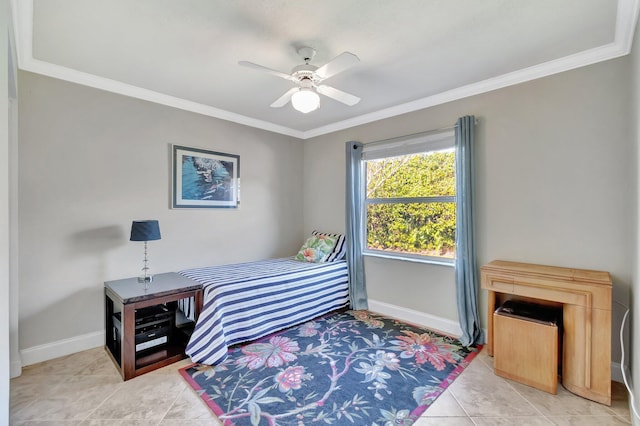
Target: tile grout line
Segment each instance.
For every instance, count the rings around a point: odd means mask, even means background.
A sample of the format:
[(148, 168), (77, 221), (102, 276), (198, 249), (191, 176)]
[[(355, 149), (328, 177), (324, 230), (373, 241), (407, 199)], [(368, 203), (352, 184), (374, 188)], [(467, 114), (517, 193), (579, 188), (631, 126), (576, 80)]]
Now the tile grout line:
[[(553, 422), (538, 409), (527, 397), (523, 395), (512, 385), (510, 380), (501, 377), (496, 375), (498, 377), (499, 377), (504, 384), (509, 387), (518, 395), (530, 406), (531, 406), (538, 415), (536, 416), (513, 416), (516, 417), (542, 417), (553, 425)], [(493, 367), (486, 362), (482, 361), (483, 366), (490, 372), (495, 375), (495, 371)], [(501, 418), (507, 419), (512, 417), (497, 416)], [(477, 425), (477, 423), (471, 418), (472, 422)]]
[[(123, 387), (124, 381), (115, 386), (114, 390), (105, 397), (101, 402), (101, 403), (96, 405), (91, 412), (81, 421), (87, 421), (91, 420), (90, 416), (94, 413), (102, 406), (103, 406), (106, 401), (114, 395)], [(99, 375), (91, 375), (95, 377)]]
[(467, 418), (471, 418), (468, 412), (460, 402), (453, 392), (450, 390), (449, 389), (449, 393), (454, 399), (456, 403), (462, 410), (465, 414)]
[[(170, 412), (171, 408), (173, 408), (177, 401), (180, 397), (188, 388), (189, 387), (185, 385), (185, 386), (176, 396), (173, 401), (168, 407), (166, 411), (162, 416), (160, 419), (160, 425), (165, 419), (166, 415)], [(166, 419), (169, 420), (171, 419)]]
[(523, 399), (542, 417), (549, 421), (553, 424), (553, 422), (534, 404), (527, 397), (517, 390), (517, 388), (511, 384), (509, 380), (504, 380), (505, 384), (507, 385), (516, 393)]

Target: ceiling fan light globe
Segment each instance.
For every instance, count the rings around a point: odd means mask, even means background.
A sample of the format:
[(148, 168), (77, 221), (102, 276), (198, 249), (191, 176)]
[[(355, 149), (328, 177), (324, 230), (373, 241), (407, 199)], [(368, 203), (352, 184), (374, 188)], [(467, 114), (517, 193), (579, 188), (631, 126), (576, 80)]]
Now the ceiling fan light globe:
[(299, 90), (298, 92), (294, 93), (291, 99), (292, 106), (298, 111), (304, 113), (308, 113), (314, 111), (318, 109), (320, 105), (320, 97), (315, 91), (311, 90)]

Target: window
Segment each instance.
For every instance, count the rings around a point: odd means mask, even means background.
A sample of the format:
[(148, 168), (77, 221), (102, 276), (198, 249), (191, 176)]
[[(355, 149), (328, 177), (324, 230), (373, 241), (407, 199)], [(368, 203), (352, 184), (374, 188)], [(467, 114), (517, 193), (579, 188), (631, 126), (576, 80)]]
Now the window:
[(452, 264), (455, 257), (456, 210), (455, 195), (455, 168), (454, 131), (391, 140), (364, 146), (363, 155), (365, 178), (365, 224), (363, 248), (365, 254), (396, 257)]

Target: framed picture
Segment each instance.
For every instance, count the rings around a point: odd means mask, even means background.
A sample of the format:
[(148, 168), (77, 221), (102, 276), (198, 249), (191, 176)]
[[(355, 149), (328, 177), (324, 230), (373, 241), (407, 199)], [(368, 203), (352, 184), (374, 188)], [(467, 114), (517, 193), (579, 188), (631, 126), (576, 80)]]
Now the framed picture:
[(173, 145), (173, 175), (172, 208), (238, 208), (240, 201), (239, 191), (240, 181), (240, 155), (229, 154), (188, 147)]

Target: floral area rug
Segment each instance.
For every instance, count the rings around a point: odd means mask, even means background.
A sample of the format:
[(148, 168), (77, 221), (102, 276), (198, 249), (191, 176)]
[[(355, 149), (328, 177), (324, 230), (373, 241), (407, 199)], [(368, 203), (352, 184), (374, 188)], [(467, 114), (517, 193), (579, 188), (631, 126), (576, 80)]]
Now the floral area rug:
[(480, 349), (463, 347), (456, 339), (365, 311), (347, 311), (311, 321), (249, 344), (231, 349), (223, 362), (214, 366), (196, 364), (180, 369), (181, 374), (225, 425), (411, 425), (454, 380), (475, 356)]

